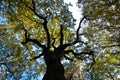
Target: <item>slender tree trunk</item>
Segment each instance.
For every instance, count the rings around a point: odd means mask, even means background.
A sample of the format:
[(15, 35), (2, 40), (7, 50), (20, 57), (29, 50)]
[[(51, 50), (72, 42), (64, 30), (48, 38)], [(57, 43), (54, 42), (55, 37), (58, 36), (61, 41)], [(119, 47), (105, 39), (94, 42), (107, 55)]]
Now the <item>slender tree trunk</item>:
[(44, 56), (45, 61), (47, 66), (47, 69), (45, 74), (43, 78), (43, 80), (66, 80), (64, 74), (64, 67), (61, 63), (60, 59), (54, 55), (50, 54), (51, 55)]

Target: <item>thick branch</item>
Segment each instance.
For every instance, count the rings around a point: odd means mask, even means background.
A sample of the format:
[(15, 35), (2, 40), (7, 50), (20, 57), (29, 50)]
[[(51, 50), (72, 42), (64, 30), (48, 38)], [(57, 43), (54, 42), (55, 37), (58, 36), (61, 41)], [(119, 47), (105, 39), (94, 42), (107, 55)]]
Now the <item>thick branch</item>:
[(80, 20), (79, 25), (78, 29), (77, 27), (76, 36), (76, 42), (79, 38), (79, 31), (81, 27), (81, 25), (83, 21), (86, 17), (85, 16)]
[(24, 2), (23, 2), (27, 8), (28, 7), (32, 12), (34, 12), (35, 15), (41, 19), (45, 20), (44, 19), (46, 18), (42, 15), (37, 13), (35, 7), (35, 2), (36, 1), (32, 0), (33, 7), (31, 7), (27, 4)]
[(33, 8), (34, 11), (36, 11), (35, 5), (35, 1), (33, 0), (32, 0)]
[(36, 56), (32, 59), (30, 60), (35, 60), (41, 57), (42, 56), (44, 55), (42, 54), (38, 54), (40, 55)]
[(49, 31), (47, 27), (47, 21), (48, 20), (44, 19), (44, 24), (43, 22), (44, 29), (47, 35), (47, 49), (51, 48), (50, 47), (50, 35)]
[(27, 34), (27, 31), (24, 27), (26, 41), (24, 42), (20, 42), (23, 44), (27, 44), (28, 42), (32, 42), (38, 45), (38, 46), (43, 48), (44, 50), (46, 48), (44, 44), (43, 46), (38, 40), (34, 39), (30, 39)]
[[(77, 28), (76, 35), (76, 40), (70, 43), (63, 44), (63, 47), (64, 49), (70, 46), (75, 45), (75, 44), (80, 42), (86, 45), (86, 43), (80, 40), (79, 39), (79, 34), (80, 36), (79, 31), (81, 27), (81, 25), (83, 21), (86, 17), (85, 16), (80, 20), (79, 27)], [(62, 35), (61, 34), (61, 36), (62, 36)]]
[(64, 52), (68, 54), (71, 52), (75, 57), (77, 56), (80, 56), (82, 54), (76, 53), (72, 50), (68, 50)]
[(54, 47), (55, 42), (55, 38), (53, 38), (53, 40), (52, 44), (51, 44), (54, 49), (56, 49), (55, 45)]
[[(35, 9), (32, 8), (26, 4), (25, 4), (30, 10), (34, 12), (35, 15), (39, 17), (39, 18), (44, 20), (43, 27), (44, 25), (44, 29), (47, 35), (47, 47), (49, 50), (50, 46), (50, 35), (49, 31), (47, 27), (47, 22), (48, 24), (47, 19), (48, 18), (44, 17), (36, 12)], [(35, 6), (35, 3), (34, 4)]]
[(60, 44), (62, 47), (63, 43), (63, 37), (64, 39), (63, 31), (63, 27), (64, 26), (60, 25)]
[(70, 43), (63, 44), (63, 49), (65, 49), (70, 46), (75, 45), (75, 44), (80, 42), (81, 43), (86, 44), (84, 45), (88, 44), (82, 41), (74, 41)]
[(26, 41), (21, 43), (23, 44), (27, 44), (28, 42), (32, 42), (36, 44), (40, 47), (45, 48), (45, 45), (42, 45), (38, 40), (34, 39), (26, 38)]
[(65, 59), (67, 59), (71, 61), (75, 61), (73, 59), (64, 55)]
[(95, 63), (94, 51), (84, 52), (76, 53), (72, 50), (68, 50), (64, 52), (67, 54), (71, 53), (70, 52), (76, 57), (77, 57), (83, 54), (86, 55), (91, 55), (93, 60), (93, 63)]

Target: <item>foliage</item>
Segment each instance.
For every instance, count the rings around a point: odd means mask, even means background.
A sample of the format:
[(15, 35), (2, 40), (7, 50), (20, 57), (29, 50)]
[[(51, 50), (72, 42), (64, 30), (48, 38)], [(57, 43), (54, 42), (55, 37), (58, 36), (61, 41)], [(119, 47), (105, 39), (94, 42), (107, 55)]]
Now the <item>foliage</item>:
[[(50, 64), (52, 65), (54, 69), (58, 69), (55, 66), (62, 68), (60, 61), (64, 60), (64, 58), (71, 60), (76, 60), (78, 59), (85, 60), (86, 56), (84, 55), (92, 55), (94, 54), (89, 51), (83, 52), (81, 51), (77, 52), (80, 46), (85, 45), (85, 43), (79, 37), (79, 32), (81, 25), (82, 21), (87, 18), (85, 17), (84, 16), (81, 20), (77, 30), (75, 32), (74, 27), (75, 18), (74, 20), (72, 14), (68, 9), (69, 5), (64, 3), (63, 0), (13, 0), (4, 0), (0, 1), (2, 12), (2, 17), (6, 18), (7, 22), (7, 24), (4, 24), (0, 26), (2, 35), (0, 35), (1, 38), (0, 38), (3, 43), (0, 43), (1, 46), (3, 50), (0, 54), (1, 55), (0, 59), (1, 61), (0, 66), (1, 64), (1, 68), (0, 68), (2, 72), (1, 79), (28, 79), (28, 78), (32, 80), (34, 79), (38, 79), (41, 74), (41, 73), (45, 73), (45, 69), (43, 68), (48, 68), (49, 59), (49, 57), (51, 61), (55, 59), (57, 61), (59, 61), (59, 65), (56, 61), (56, 65)], [(49, 68), (53, 69), (50, 65)], [(9, 52), (9, 56), (7, 56), (8, 54)], [(46, 67), (45, 65), (46, 62)]]
[(75, 79), (76, 80), (82, 80), (83, 79), (82, 74), (82, 70), (86, 65), (79, 61), (75, 61), (77, 62), (72, 62), (68, 63), (68, 61), (65, 65), (65, 68), (66, 72), (65, 70), (66, 74), (65, 72), (66, 76), (66, 79), (69, 80)]
[(3, 22), (0, 26), (0, 71), (1, 71), (0, 75), (0, 79), (6, 80), (9, 79), (30, 79), (28, 80), (38, 79), (46, 72), (46, 68), (48, 68), (48, 64), (47, 59), (53, 60), (53, 61), (57, 59), (58, 63), (51, 66), (55, 68), (53, 69), (58, 69), (54, 66), (61, 67), (61, 64), (58, 65), (60, 56), (60, 61), (64, 62), (65, 58), (69, 60), (64, 66), (66, 73), (65, 72), (67, 78), (72, 78), (90, 80), (96, 79), (97, 80), (112, 79), (116, 79), (120, 72), (119, 68), (120, 62), (120, 24), (120, 10), (119, 6), (120, 4), (119, 0), (112, 1), (107, 1), (105, 0), (101, 1), (91, 0), (93, 1), (85, 0), (78, 0), (78, 4), (79, 8), (82, 4), (83, 17), (80, 21), (78, 26), (76, 30), (74, 29), (75, 21), (71, 13), (68, 8), (71, 5), (64, 3), (65, 2), (62, 0), (7, 0), (2, 0), (0, 3), (0, 7), (2, 15), (0, 16), (5, 19), (6, 23)]
[(86, 36), (89, 41), (89, 45), (95, 52), (96, 59), (96, 63), (92, 68), (90, 71), (89, 76), (93, 79), (99, 80), (108, 79), (116, 80), (118, 75), (120, 75), (119, 69), (120, 57), (119, 58), (120, 54), (120, 20), (120, 4), (119, 0), (113, 0), (109, 1), (103, 0), (94, 0), (90, 1), (86, 0), (78, 0), (79, 5), (82, 4), (82, 8), (83, 12), (84, 15), (88, 16), (89, 20), (87, 23), (88, 27), (83, 30), (87, 33)]

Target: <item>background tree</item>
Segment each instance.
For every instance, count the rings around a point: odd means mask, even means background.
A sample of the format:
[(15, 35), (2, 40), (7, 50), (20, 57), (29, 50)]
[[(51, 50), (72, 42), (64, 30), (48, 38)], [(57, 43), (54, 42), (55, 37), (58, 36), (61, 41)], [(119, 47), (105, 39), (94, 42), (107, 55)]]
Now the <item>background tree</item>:
[(120, 73), (119, 67), (120, 67), (119, 63), (120, 63), (120, 29), (120, 1), (118, 0), (112, 0), (108, 1), (102, 0), (103, 1), (96, 0), (98, 1), (94, 0), (89, 1), (87, 0), (78, 0), (79, 6), (82, 4), (82, 8), (83, 14), (89, 17), (89, 21), (87, 23), (88, 26), (84, 28), (84, 30), (87, 34), (86, 33), (87, 40), (88, 38), (90, 48), (94, 50), (95, 52), (96, 60), (96, 64), (93, 66), (88, 75), (90, 78), (91, 79), (96, 79), (100, 80), (109, 79), (116, 80), (118, 75), (120, 75), (119, 73)]
[[(28, 78), (32, 80), (38, 78), (39, 80), (40, 73), (41, 71), (45, 72), (43, 70), (44, 66), (42, 65), (46, 65), (46, 71), (43, 80), (65, 80), (64, 72), (64, 68), (62, 64), (60, 63), (65, 59), (69, 59), (67, 60), (75, 61), (78, 59), (84, 62), (87, 62), (87, 64), (90, 64), (90, 68), (95, 62), (94, 57), (94, 52), (89, 49), (84, 51), (83, 48), (87, 46), (86, 41), (80, 36), (84, 35), (80, 33), (81, 25), (86, 19), (87, 21), (87, 16), (83, 14), (83, 18), (80, 21), (77, 30), (74, 30), (74, 23), (75, 21), (72, 16), (71, 12), (69, 12), (68, 8), (69, 4), (65, 4), (63, 0), (13, 0), (15, 1), (7, 0), (2, 0), (1, 2), (0, 0), (2, 12), (4, 16), (7, 20), (7, 24), (1, 26), (2, 32), (5, 34), (0, 36), (4, 38), (0, 40), (8, 45), (2, 49), (7, 52), (3, 54), (3, 56), (1, 52), (1, 70), (3, 75), (0, 77), (3, 79), (26, 79)], [(7, 54), (7, 56), (9, 52), (10, 54), (8, 57), (4, 55)], [(9, 47), (10, 51), (7, 50)], [(4, 46), (2, 42), (1, 44)], [(85, 61), (88, 60), (89, 58), (89, 61)]]

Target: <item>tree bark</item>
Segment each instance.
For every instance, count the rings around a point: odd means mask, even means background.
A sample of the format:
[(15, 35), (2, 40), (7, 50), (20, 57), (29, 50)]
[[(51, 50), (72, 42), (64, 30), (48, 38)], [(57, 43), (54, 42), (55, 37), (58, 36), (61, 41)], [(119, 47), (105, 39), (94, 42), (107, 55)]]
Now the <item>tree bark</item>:
[(47, 68), (46, 72), (43, 78), (43, 80), (66, 80), (64, 74), (64, 67), (61, 63), (61, 61), (59, 57), (53, 53), (50, 53), (45, 56), (44, 57)]

